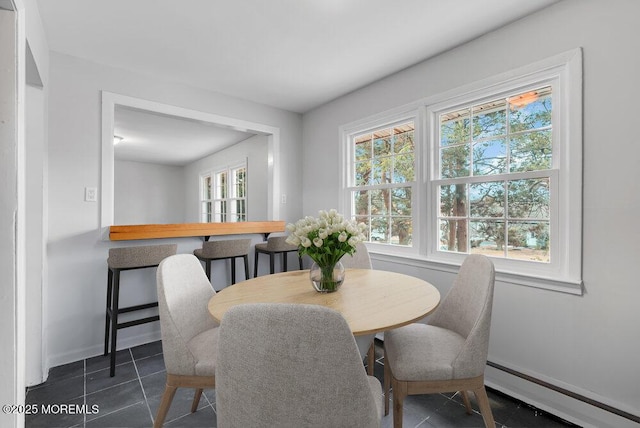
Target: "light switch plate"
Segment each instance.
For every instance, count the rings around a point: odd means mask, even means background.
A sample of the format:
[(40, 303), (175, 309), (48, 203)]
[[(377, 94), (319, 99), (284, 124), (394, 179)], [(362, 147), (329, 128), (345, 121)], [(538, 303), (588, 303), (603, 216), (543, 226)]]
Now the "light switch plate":
[(97, 200), (97, 188), (95, 187), (85, 187), (85, 202), (96, 202)]

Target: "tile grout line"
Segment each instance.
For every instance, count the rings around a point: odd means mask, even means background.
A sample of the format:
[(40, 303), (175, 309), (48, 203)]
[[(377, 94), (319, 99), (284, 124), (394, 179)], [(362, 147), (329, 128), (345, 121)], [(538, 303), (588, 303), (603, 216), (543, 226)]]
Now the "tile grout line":
[(156, 422), (155, 421), (154, 417), (150, 408), (144, 387), (142, 383), (135, 359), (132, 353), (131, 348), (129, 348), (129, 352), (131, 356), (135, 371), (136, 371), (136, 375), (142, 391), (145, 403), (150, 415), (152, 423)]

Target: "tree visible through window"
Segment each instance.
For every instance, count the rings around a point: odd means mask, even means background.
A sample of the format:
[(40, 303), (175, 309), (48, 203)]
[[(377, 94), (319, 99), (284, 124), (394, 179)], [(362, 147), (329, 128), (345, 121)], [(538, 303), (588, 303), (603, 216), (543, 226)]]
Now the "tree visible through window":
[(410, 246), (412, 242), (412, 193), (414, 182), (414, 122), (410, 121), (389, 127), (351, 136), (353, 155), (353, 171), (351, 191), (352, 213), (357, 221), (365, 223), (368, 227), (368, 241), (373, 242)]
[(202, 190), (201, 203), (201, 221), (206, 222), (238, 222), (247, 221), (246, 193), (247, 185), (247, 172), (246, 163), (238, 166), (228, 168), (211, 173), (207, 173), (201, 177), (201, 186)]
[(552, 93), (550, 85), (514, 95), (439, 113), (439, 179), (436, 184), (439, 197), (439, 250), (464, 253), (481, 253), (493, 256), (544, 262), (550, 262), (550, 190), (552, 175)]

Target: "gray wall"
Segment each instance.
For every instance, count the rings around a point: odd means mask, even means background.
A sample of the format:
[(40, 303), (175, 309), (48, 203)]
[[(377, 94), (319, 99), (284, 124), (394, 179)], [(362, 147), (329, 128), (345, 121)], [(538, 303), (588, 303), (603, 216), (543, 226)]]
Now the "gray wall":
[[(181, 85), (171, 84), (148, 77), (51, 52), (50, 71), (49, 124), (49, 184), (48, 297), (45, 302), (48, 309), (46, 342), (48, 366), (54, 366), (101, 353), (104, 330), (104, 311), (106, 287), (106, 263), (108, 248), (113, 246), (144, 245), (149, 241), (113, 242), (103, 241), (101, 236), (99, 203), (84, 201), (84, 187), (99, 187), (101, 163), (101, 90), (198, 111), (269, 125), (280, 129), (280, 158), (282, 191), (290, 195), (288, 204), (280, 205), (281, 220), (293, 221), (301, 215), (301, 190), (299, 162), (301, 155), (301, 115)], [(152, 270), (131, 273), (122, 280), (137, 285), (123, 288), (121, 301), (133, 304), (155, 299), (155, 280)], [(159, 338), (159, 329), (156, 322), (123, 330), (119, 334), (119, 344), (124, 347)], [(179, 252), (188, 253), (201, 245), (201, 239), (154, 240), (158, 243), (177, 242)]]
[[(339, 126), (567, 51), (582, 47), (584, 56), (584, 241), (583, 276), (586, 292), (582, 297), (506, 283), (497, 283), (488, 359), (640, 416), (640, 375), (637, 366), (640, 344), (638, 337), (640, 289), (635, 268), (640, 258), (638, 218), (640, 199), (637, 184), (640, 180), (640, 146), (637, 142), (636, 100), (640, 99), (637, 18), (640, 14), (640, 2), (632, 0), (599, 1), (595, 0), (564, 0), (556, 5), (334, 101), (304, 115), (303, 210), (305, 215), (315, 215), (319, 209), (338, 207), (339, 173)], [(492, 369), (487, 369), (487, 379), (493, 385), (560, 413), (594, 426), (638, 426), (630, 422), (518, 380)], [(431, 270), (424, 261), (389, 258), (374, 254), (374, 267), (407, 273), (432, 281), (443, 293), (449, 289), (454, 273)]]
[(180, 166), (163, 165), (148, 163), (117, 160), (114, 163), (114, 224), (122, 225), (133, 224), (147, 224), (180, 223), (185, 222), (185, 191), (184, 168)]

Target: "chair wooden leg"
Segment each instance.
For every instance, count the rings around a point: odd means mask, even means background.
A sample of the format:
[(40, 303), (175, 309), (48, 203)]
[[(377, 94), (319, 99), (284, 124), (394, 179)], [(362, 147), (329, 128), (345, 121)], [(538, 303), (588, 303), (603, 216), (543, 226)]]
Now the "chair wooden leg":
[(158, 409), (156, 417), (154, 423), (154, 428), (160, 428), (163, 426), (166, 416), (171, 405), (173, 399), (178, 387), (166, 385), (165, 388), (160, 405)]
[(367, 356), (367, 373), (370, 377), (374, 375), (375, 353), (375, 342), (372, 342), (369, 348)]
[(492, 413), (488, 398), (485, 387), (483, 386), (473, 391), (477, 399), (479, 408), (481, 412), (486, 428), (495, 428), (495, 422)]
[(402, 428), (403, 422), (403, 403), (404, 399), (407, 395), (407, 383), (398, 381), (392, 378), (393, 400), (393, 424), (394, 428)]
[(191, 413), (192, 413), (196, 412), (203, 390), (204, 389), (198, 388), (195, 393), (193, 403), (192, 401)]
[(464, 404), (466, 408), (467, 414), (471, 415), (472, 413), (472, 408), (469, 399), (467, 391), (459, 391), (462, 397)]

